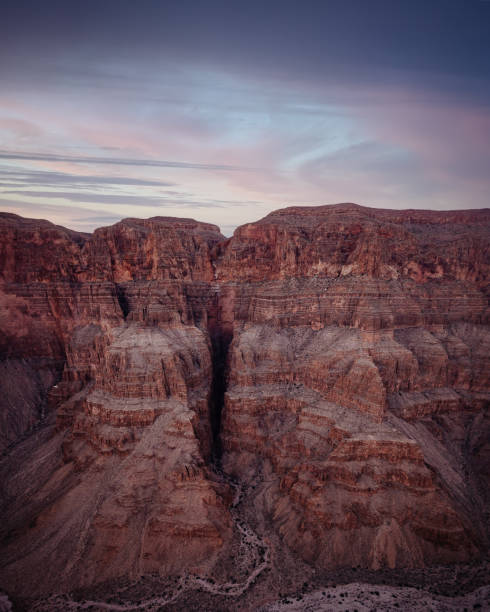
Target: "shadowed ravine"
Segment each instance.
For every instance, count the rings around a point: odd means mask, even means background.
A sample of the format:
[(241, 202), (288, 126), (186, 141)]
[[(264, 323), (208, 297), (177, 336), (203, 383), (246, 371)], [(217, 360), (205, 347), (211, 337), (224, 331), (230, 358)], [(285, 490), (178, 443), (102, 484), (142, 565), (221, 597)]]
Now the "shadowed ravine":
[(213, 462), (219, 470), (221, 466), (222, 451), (221, 432), (221, 426), (222, 412), (224, 404), (224, 397), (227, 386), (227, 379), (228, 373), (227, 364), (229, 347), (232, 339), (231, 334), (225, 333), (215, 329), (211, 337), (212, 355), (212, 367), (213, 371), (210, 398), (210, 410), (212, 441), (212, 452)]

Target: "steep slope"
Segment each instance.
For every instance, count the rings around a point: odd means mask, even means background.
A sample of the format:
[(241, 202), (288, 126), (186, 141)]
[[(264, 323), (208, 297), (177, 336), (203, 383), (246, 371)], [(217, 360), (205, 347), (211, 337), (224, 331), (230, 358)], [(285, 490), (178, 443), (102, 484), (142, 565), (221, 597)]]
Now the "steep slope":
[[(216, 227), (187, 220), (159, 218), (144, 221), (126, 220), (87, 239), (44, 222), (29, 221), (3, 215), (8, 231), (3, 235), (2, 298), (9, 308), (2, 320), (3, 362), (5, 394), (1, 403), (6, 443), (14, 442), (42, 419), (44, 428), (11, 449), (2, 463), (2, 584), (15, 593), (33, 594), (70, 589), (121, 576), (136, 577), (154, 571), (170, 573), (210, 563), (229, 536), (230, 520), (222, 498), (227, 492), (208, 468), (212, 444), (209, 403), (212, 376), (211, 347), (207, 333), (194, 325), (196, 319), (205, 319), (206, 305), (197, 300), (190, 306), (186, 294), (199, 295), (201, 284), (212, 276), (210, 248), (222, 238)], [(118, 281), (130, 282), (128, 292)]]

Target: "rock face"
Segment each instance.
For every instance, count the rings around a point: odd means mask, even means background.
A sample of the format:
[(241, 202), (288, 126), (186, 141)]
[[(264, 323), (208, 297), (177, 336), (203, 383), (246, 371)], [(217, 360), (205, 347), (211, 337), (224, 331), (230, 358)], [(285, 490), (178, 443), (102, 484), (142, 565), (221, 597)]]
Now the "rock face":
[(237, 229), (227, 241), (215, 226), (184, 219), (128, 219), (87, 236), (37, 220), (0, 213), (0, 396), (2, 505), (0, 586), (17, 595), (38, 596), (125, 576), (133, 578), (150, 573), (177, 574), (187, 570), (211, 573), (216, 560), (231, 546), (230, 491), (214, 468), (219, 464), (253, 493), (255, 508), (281, 544), (315, 567), (411, 567), (472, 560), (486, 550), (490, 483), (490, 309), (490, 211), (391, 211), (346, 204), (311, 208), (288, 208)]
[(8, 308), (1, 320), (2, 360), (2, 441), (5, 446), (25, 434), (45, 413), (53, 425), (13, 447), (2, 467), (3, 516), (2, 581), (12, 593), (39, 594), (83, 586), (121, 576), (137, 577), (152, 572), (176, 573), (210, 563), (230, 536), (230, 522), (225, 501), (227, 492), (209, 468), (212, 440), (209, 410), (212, 377), (211, 346), (207, 332), (193, 324), (200, 314), (186, 294), (200, 293), (201, 283), (213, 276), (209, 250), (223, 238), (216, 227), (178, 219), (128, 220), (96, 232), (88, 239), (49, 224), (3, 215), (1, 274), (1, 298)]

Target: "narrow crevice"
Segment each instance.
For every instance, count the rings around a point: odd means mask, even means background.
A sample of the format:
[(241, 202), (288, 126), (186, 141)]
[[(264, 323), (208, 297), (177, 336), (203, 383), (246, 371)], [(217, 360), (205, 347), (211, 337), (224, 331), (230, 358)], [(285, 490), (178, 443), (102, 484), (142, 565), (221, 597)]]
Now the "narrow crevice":
[(129, 312), (129, 302), (127, 298), (124, 286), (116, 284), (116, 296), (120, 307), (123, 314), (124, 319), (126, 319)]
[(210, 397), (210, 412), (212, 443), (212, 461), (219, 469), (221, 466), (222, 448), (221, 437), (221, 426), (222, 412), (224, 404), (224, 398), (227, 387), (228, 367), (228, 354), (229, 348), (232, 338), (232, 333), (218, 328), (215, 328), (211, 334), (212, 356), (213, 370)]

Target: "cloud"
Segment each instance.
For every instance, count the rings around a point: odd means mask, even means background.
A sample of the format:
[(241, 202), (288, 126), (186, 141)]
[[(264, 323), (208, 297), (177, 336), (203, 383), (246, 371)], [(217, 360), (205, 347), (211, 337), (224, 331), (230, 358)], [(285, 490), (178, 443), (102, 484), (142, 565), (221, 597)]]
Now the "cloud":
[(91, 193), (75, 191), (71, 192), (63, 191), (41, 191), (19, 190), (5, 190), (4, 194), (34, 198), (57, 199), (62, 199), (78, 203), (93, 203), (115, 205), (148, 206), (156, 206), (165, 204), (165, 199), (157, 196), (139, 195), (114, 194)]
[[(73, 206), (67, 206), (62, 204), (58, 205), (53, 204), (37, 203), (16, 200), (4, 198), (0, 198), (0, 207), (3, 209), (11, 208), (22, 209), (22, 214), (44, 213), (48, 214), (57, 213), (64, 213), (84, 215), (88, 213), (91, 214), (100, 214), (100, 211)], [(36, 214), (36, 219), (40, 216)]]
[(124, 217), (121, 215), (96, 215), (92, 216), (72, 218), (72, 223), (79, 227), (83, 225), (93, 227), (95, 223), (96, 227), (102, 226), (111, 225), (118, 222)]
[(175, 183), (156, 180), (134, 178), (122, 176), (83, 175), (68, 173), (50, 171), (10, 170), (0, 169), (0, 187), (8, 187), (17, 188), (22, 186), (29, 187), (46, 187), (69, 186), (72, 188), (91, 188), (117, 186), (162, 187), (168, 187), (175, 186)]
[(40, 127), (30, 121), (25, 119), (5, 118), (0, 118), (0, 130), (5, 130), (14, 133), (16, 137), (22, 139), (41, 135), (42, 131)]
[(0, 159), (11, 160), (54, 162), (86, 164), (109, 165), (135, 166), (146, 167), (173, 168), (220, 171), (252, 171), (256, 169), (238, 166), (222, 164), (211, 164), (180, 161), (141, 159), (98, 157), (84, 156), (73, 156), (44, 153), (31, 153), (0, 150)]
[(75, 191), (44, 191), (22, 190), (5, 190), (3, 193), (7, 195), (19, 196), (32, 198), (53, 199), (61, 199), (77, 203), (89, 203), (124, 206), (159, 207), (163, 206), (174, 207), (207, 208), (223, 208), (229, 206), (248, 206), (259, 203), (252, 200), (222, 200), (209, 198), (207, 199), (191, 199), (183, 197), (160, 195), (129, 195), (124, 193), (120, 194), (91, 193)]

